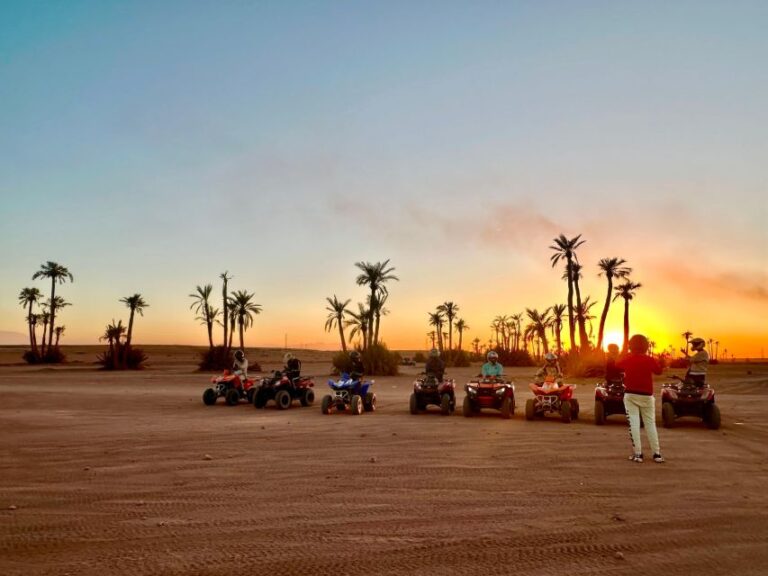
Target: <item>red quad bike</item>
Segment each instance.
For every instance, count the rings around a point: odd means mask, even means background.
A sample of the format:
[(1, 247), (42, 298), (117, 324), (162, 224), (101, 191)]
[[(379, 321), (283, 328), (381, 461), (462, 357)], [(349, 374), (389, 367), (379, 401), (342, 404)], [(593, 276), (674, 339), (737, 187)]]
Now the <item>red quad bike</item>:
[(276, 371), (273, 376), (264, 378), (253, 397), (254, 408), (264, 408), (269, 401), (273, 400), (279, 409), (284, 410), (291, 407), (294, 400), (298, 400), (302, 406), (309, 406), (315, 401), (314, 382), (312, 376), (300, 376), (292, 380), (282, 372)]
[[(596, 425), (605, 425), (608, 416), (620, 414), (626, 418), (626, 412), (624, 404), (624, 400), (625, 388), (623, 380), (614, 380), (610, 381), (604, 381), (596, 384), (595, 391), (594, 421)], [(645, 427), (641, 417), (640, 426)]]
[(711, 429), (719, 429), (721, 422), (720, 408), (715, 404), (715, 391), (708, 384), (698, 385), (679, 377), (674, 376), (677, 382), (667, 383), (662, 386), (662, 420), (665, 428), (670, 428), (674, 426), (676, 418), (690, 416), (701, 418), (707, 427)]
[(500, 411), (502, 418), (509, 419), (514, 415), (515, 405), (515, 386), (511, 381), (507, 381), (500, 377), (492, 376), (484, 377), (480, 376), (465, 384), (466, 393), (463, 404), (463, 413), (466, 418), (479, 413), (484, 408), (491, 408)]
[(566, 385), (554, 388), (554, 379), (547, 376), (544, 387), (533, 383), (531, 387), (535, 398), (529, 398), (526, 403), (526, 420), (533, 420), (537, 417), (542, 417), (548, 413), (555, 413), (560, 415), (561, 420), (565, 423), (578, 419), (579, 411), (578, 400), (573, 398), (574, 385)]
[(214, 405), (219, 397), (224, 397), (227, 405), (232, 406), (237, 405), (241, 399), (246, 399), (249, 403), (253, 400), (255, 388), (254, 385), (254, 380), (249, 378), (242, 382), (233, 374), (228, 370), (224, 370), (223, 375), (212, 377), (211, 382), (212, 386), (206, 389), (203, 394), (203, 403), (209, 406)]
[(445, 378), (441, 381), (434, 375), (426, 375), (422, 374), (420, 378), (416, 379), (413, 384), (414, 390), (410, 397), (410, 413), (415, 415), (425, 410), (428, 405), (435, 405), (439, 406), (443, 415), (450, 415), (455, 409), (455, 380)]

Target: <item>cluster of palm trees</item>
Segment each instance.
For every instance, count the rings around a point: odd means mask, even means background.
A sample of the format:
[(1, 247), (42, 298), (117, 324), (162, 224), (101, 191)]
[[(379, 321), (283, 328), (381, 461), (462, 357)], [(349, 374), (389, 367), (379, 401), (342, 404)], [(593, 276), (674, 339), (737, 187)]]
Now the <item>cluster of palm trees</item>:
[(347, 352), (348, 344), (345, 330), (349, 328), (349, 340), (358, 339), (358, 347), (363, 351), (380, 344), (380, 335), (381, 317), (387, 315), (388, 311), (385, 306), (389, 293), (386, 283), (390, 281), (400, 281), (393, 273), (395, 268), (389, 266), (389, 259), (382, 262), (356, 262), (355, 266), (361, 271), (356, 280), (357, 285), (367, 287), (370, 292), (366, 298), (366, 303), (357, 303), (357, 311), (349, 308), (351, 299), (339, 300), (337, 296), (326, 297), (328, 314), (325, 324), (325, 331), (338, 330), (342, 351)]
[(100, 340), (108, 342), (109, 348), (108, 353), (100, 358), (101, 363), (108, 369), (116, 369), (140, 368), (146, 357), (141, 350), (135, 351), (132, 346), (133, 333), (135, 316), (137, 312), (142, 317), (144, 310), (150, 306), (139, 292), (130, 296), (123, 297), (119, 301), (129, 307), (129, 319), (127, 328), (120, 319), (117, 323), (114, 319), (106, 327)]
[[(27, 287), (22, 289), (18, 298), (19, 304), (27, 310), (27, 320), (30, 349), (24, 356), (29, 363), (44, 362), (61, 362), (64, 356), (59, 353), (59, 341), (65, 330), (65, 325), (56, 326), (57, 312), (70, 305), (63, 297), (56, 295), (56, 286), (67, 281), (73, 281), (73, 276), (67, 268), (55, 262), (49, 261), (41, 265), (40, 269), (31, 276), (33, 280), (44, 278), (51, 280), (51, 298), (45, 299), (43, 294), (37, 287)], [(38, 326), (42, 326), (42, 337), (39, 343), (37, 337)], [(35, 312), (35, 306), (39, 308), (39, 312)]]
[(245, 346), (244, 339), (245, 332), (254, 325), (254, 316), (262, 313), (262, 306), (253, 302), (255, 295), (244, 290), (229, 291), (228, 284), (233, 277), (226, 271), (219, 276), (222, 280), (221, 308), (214, 307), (212, 303), (213, 286), (209, 283), (203, 286), (197, 285), (194, 293), (188, 294), (193, 301), (190, 307), (196, 314), (196, 320), (206, 326), (210, 352), (214, 351), (214, 341), (213, 337), (214, 325), (218, 324), (222, 329), (222, 342), (221, 346), (227, 358), (232, 348), (234, 332), (238, 330), (240, 349), (244, 350)]
[[(432, 348), (437, 348), (442, 354), (446, 349), (450, 352), (463, 350), (463, 336), (464, 332), (471, 329), (465, 320), (457, 317), (459, 310), (459, 306), (455, 303), (451, 301), (446, 301), (436, 307), (434, 312), (429, 312), (429, 325), (435, 328), (426, 334), (430, 340)], [(456, 348), (453, 347), (453, 339), (454, 329), (458, 337), (458, 344)], [(447, 325), (447, 332), (442, 331)]]

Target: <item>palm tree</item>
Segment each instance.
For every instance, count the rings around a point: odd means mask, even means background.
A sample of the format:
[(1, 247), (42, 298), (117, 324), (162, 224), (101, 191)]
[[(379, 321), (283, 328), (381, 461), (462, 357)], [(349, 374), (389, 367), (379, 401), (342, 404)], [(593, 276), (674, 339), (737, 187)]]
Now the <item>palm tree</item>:
[(435, 327), (437, 334), (438, 349), (442, 352), (443, 350), (442, 328), (444, 324), (445, 320), (442, 312), (438, 309), (436, 312), (432, 312), (428, 313), (429, 317), (429, 325)]
[(471, 329), (464, 319), (457, 319), (455, 326), (456, 330), (459, 336), (458, 350), (462, 350), (463, 331)]
[[(355, 266), (359, 268), (362, 272), (356, 279), (357, 285), (368, 285), (371, 291), (368, 327), (374, 328), (374, 318), (376, 313), (375, 306), (377, 299), (377, 295), (388, 293), (385, 283), (391, 280), (400, 281), (397, 277), (392, 274), (396, 268), (388, 268), (389, 262), (389, 258), (383, 262), (378, 262), (374, 264), (369, 262), (356, 262)], [(368, 342), (364, 343), (364, 348), (369, 344), (377, 344), (373, 336), (373, 330), (369, 330), (368, 338)]]
[(681, 334), (685, 341), (685, 355), (688, 356), (689, 354), (689, 349), (690, 339), (693, 334), (690, 330), (687, 330)]
[(448, 347), (449, 351), (453, 349), (452, 346), (453, 321), (460, 307), (453, 302), (447, 301), (437, 307), (438, 311), (442, 312), (447, 320), (448, 326)]
[(350, 340), (354, 339), (356, 335), (360, 334), (363, 344), (367, 341), (370, 316), (370, 312), (362, 303), (358, 303), (358, 313), (347, 309), (346, 313), (349, 319), (345, 320), (345, 327), (351, 327), (352, 329), (349, 334)]
[(480, 347), (481, 341), (479, 337), (477, 337), (472, 340), (473, 347), (475, 354), (479, 355), (480, 353)]
[(39, 316), (42, 321), (43, 325), (42, 344), (40, 351), (41, 356), (45, 356), (46, 350), (46, 340), (47, 330), (50, 323), (50, 314), (48, 311), (48, 304), (45, 303), (41, 305), (43, 312)]
[(198, 285), (195, 292), (188, 295), (195, 300), (190, 306), (198, 315), (197, 319), (206, 325), (209, 343), (209, 349), (212, 350), (214, 346), (213, 341), (213, 326), (215, 318), (218, 314), (218, 309), (216, 309), (217, 314), (213, 315), (213, 310), (210, 304), (210, 298), (213, 288), (212, 284), (207, 284), (202, 287)]
[(347, 349), (343, 327), (344, 319), (344, 315), (351, 300), (349, 299), (343, 302), (339, 301), (335, 294), (334, 294), (333, 298), (326, 297), (326, 299), (329, 304), (326, 309), (329, 313), (326, 320), (325, 329), (328, 333), (336, 326), (338, 327), (339, 335), (341, 341), (342, 351), (346, 353)]
[(233, 292), (229, 300), (229, 306), (232, 312), (232, 317), (236, 319), (238, 329), (240, 345), (240, 349), (244, 351), (244, 331), (253, 325), (253, 316), (261, 313), (262, 309), (261, 305), (251, 302), (255, 295), (242, 290)]
[(114, 318), (111, 324), (108, 324), (103, 335), (99, 339), (109, 341), (111, 361), (112, 360), (113, 369), (117, 369), (118, 365), (118, 354), (120, 347), (120, 340), (126, 330), (122, 323), (122, 319), (115, 323)]
[(566, 304), (556, 304), (551, 307), (552, 318), (551, 325), (556, 342), (557, 353), (562, 352), (562, 348), (561, 335), (563, 319), (566, 309)]
[(600, 351), (603, 349), (604, 328), (611, 301), (611, 297), (613, 293), (613, 279), (624, 279), (631, 273), (632, 269), (625, 266), (626, 260), (615, 257), (611, 258), (604, 258), (599, 261), (598, 266), (600, 270), (598, 276), (605, 275), (607, 282), (607, 290), (606, 297), (600, 319), (597, 347)]
[(543, 347), (544, 354), (549, 353), (548, 339), (547, 341), (546, 331), (552, 321), (549, 315), (551, 308), (547, 308), (541, 313), (535, 309), (526, 308), (526, 314), (531, 322), (529, 326), (530, 326), (535, 334), (539, 339)]
[[(588, 350), (590, 345), (589, 339), (587, 335), (585, 324), (585, 319), (577, 312), (582, 309), (582, 301), (579, 282), (582, 277), (581, 271), (583, 266), (575, 260), (571, 265), (571, 277), (573, 282), (575, 298), (576, 323), (578, 327), (579, 332), (580, 350)], [(562, 278), (567, 281), (567, 271)]]
[(32, 348), (35, 355), (39, 357), (37, 346), (36, 328), (41, 319), (41, 314), (32, 314), (30, 318), (29, 317), (31, 335), (32, 339)]
[(510, 317), (512, 321), (514, 321), (516, 325), (514, 349), (517, 350), (519, 349), (519, 341), (522, 334), (522, 324), (523, 314), (519, 312), (518, 314), (514, 314)]
[(231, 341), (231, 336), (228, 341), (228, 324), (230, 316), (228, 309), (228, 297), (229, 299), (227, 288), (228, 280), (233, 278), (228, 275), (228, 270), (219, 275), (223, 282), (222, 295), (223, 309), (222, 317), (223, 319), (222, 323), (223, 329), (223, 345), (225, 349), (229, 350)]
[(60, 325), (55, 328), (55, 336), (56, 334), (55, 347), (57, 347), (58, 348), (61, 335), (65, 332), (65, 328), (67, 328), (63, 325)]
[(62, 283), (66, 282), (67, 278), (72, 282), (74, 277), (67, 268), (55, 262), (47, 261), (32, 277), (33, 280), (40, 278), (50, 278), (52, 285), (50, 301), (51, 301), (50, 318), (50, 330), (48, 347), (50, 350), (53, 340), (53, 335), (55, 323), (56, 305), (55, 288), (57, 283)]
[(568, 298), (567, 302), (568, 308), (570, 347), (575, 349), (575, 329), (574, 318), (573, 291), (572, 264), (576, 259), (575, 250), (584, 243), (580, 235), (569, 240), (565, 235), (561, 234), (554, 241), (554, 245), (549, 247), (556, 252), (550, 258), (553, 268), (563, 258), (566, 263), (566, 270), (568, 286)]
[(592, 321), (596, 317), (591, 313), (591, 309), (596, 305), (596, 302), (591, 301), (591, 297), (589, 296), (578, 306), (577, 313), (579, 320), (589, 325), (588, 342), (591, 344), (593, 333), (593, 326)]
[(386, 315), (390, 312), (384, 306), (388, 298), (388, 292), (382, 291), (376, 294), (375, 303), (371, 302), (370, 295), (367, 299), (370, 306), (373, 311), (374, 321), (375, 319), (375, 325), (372, 331), (373, 342), (378, 344), (379, 340), (380, 320), (382, 315)]
[(628, 279), (627, 280), (614, 288), (615, 294), (613, 300), (615, 300), (620, 297), (624, 299), (625, 304), (624, 309), (624, 340), (621, 352), (626, 353), (628, 349), (629, 331), (629, 302), (635, 297), (635, 291), (643, 285), (639, 283), (635, 283)]
[(19, 303), (22, 307), (28, 308), (28, 313), (27, 318), (31, 352), (34, 356), (38, 356), (35, 339), (33, 324), (33, 305), (39, 303), (42, 296), (42, 294), (38, 288), (34, 287), (30, 288), (28, 287), (22, 289), (18, 297)]
[(134, 322), (134, 314), (137, 312), (143, 316), (143, 310), (150, 306), (143, 298), (141, 294), (137, 293), (131, 296), (121, 298), (120, 302), (124, 303), (130, 309), (130, 313), (125, 345), (130, 349), (132, 338), (132, 333)]
[(719, 341), (715, 341), (715, 359), (717, 360), (719, 357)]
[(434, 349), (436, 346), (436, 331), (432, 330), (432, 331), (426, 333), (427, 336), (430, 340), (431, 344), (431, 348)]

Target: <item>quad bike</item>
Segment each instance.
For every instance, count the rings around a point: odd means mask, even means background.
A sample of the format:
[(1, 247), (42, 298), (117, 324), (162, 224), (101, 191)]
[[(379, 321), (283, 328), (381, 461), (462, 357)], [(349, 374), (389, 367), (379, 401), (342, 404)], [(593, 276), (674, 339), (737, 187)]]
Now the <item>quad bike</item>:
[(548, 413), (554, 413), (559, 414), (562, 421), (566, 423), (578, 419), (579, 411), (578, 400), (573, 398), (574, 385), (556, 385), (553, 377), (547, 377), (542, 385), (534, 383), (530, 385), (535, 397), (526, 400), (526, 420), (533, 420), (537, 417), (542, 417)]
[(426, 407), (431, 404), (439, 406), (443, 415), (448, 415), (455, 411), (455, 381), (452, 379), (444, 379), (440, 380), (435, 376), (431, 374), (427, 375), (422, 374), (414, 382), (413, 386), (414, 390), (410, 397), (410, 410), (411, 414), (417, 414), (422, 411), (426, 410)]
[(202, 397), (204, 404), (209, 406), (215, 404), (219, 397), (224, 397), (227, 405), (233, 406), (238, 404), (241, 399), (245, 399), (249, 402), (252, 402), (255, 390), (254, 380), (249, 378), (243, 381), (228, 370), (224, 370), (223, 375), (212, 377), (211, 382), (212, 386), (205, 390)]
[(340, 412), (346, 411), (348, 406), (353, 415), (360, 415), (363, 411), (372, 412), (376, 410), (376, 395), (369, 390), (375, 381), (362, 381), (358, 378), (353, 378), (347, 373), (342, 373), (338, 381), (327, 380), (332, 393), (324, 396), (321, 403), (321, 410), (323, 414), (330, 414), (333, 408)]
[(720, 408), (715, 404), (715, 391), (708, 384), (698, 385), (677, 376), (673, 376), (677, 382), (666, 383), (662, 387), (662, 419), (664, 427), (669, 428), (674, 426), (676, 418), (690, 416), (701, 418), (707, 427), (711, 429), (719, 429), (721, 422)]
[(466, 393), (463, 404), (463, 413), (465, 417), (470, 417), (480, 412), (482, 408), (492, 408), (500, 411), (502, 418), (509, 419), (514, 415), (515, 407), (515, 388), (514, 383), (495, 376), (481, 376), (471, 380), (465, 386)]
[(263, 378), (259, 387), (253, 396), (253, 403), (256, 408), (264, 408), (269, 401), (273, 400), (279, 409), (284, 410), (291, 407), (294, 400), (298, 400), (302, 406), (309, 406), (314, 402), (315, 396), (313, 388), (315, 383), (311, 376), (301, 376), (291, 379), (284, 372), (276, 371), (273, 376)]
[[(626, 417), (626, 410), (624, 404), (624, 400), (625, 388), (623, 380), (608, 380), (596, 384), (595, 393), (594, 421), (596, 425), (602, 425), (606, 423), (608, 417), (612, 415), (619, 414)], [(640, 424), (644, 428), (644, 423), (641, 417)]]

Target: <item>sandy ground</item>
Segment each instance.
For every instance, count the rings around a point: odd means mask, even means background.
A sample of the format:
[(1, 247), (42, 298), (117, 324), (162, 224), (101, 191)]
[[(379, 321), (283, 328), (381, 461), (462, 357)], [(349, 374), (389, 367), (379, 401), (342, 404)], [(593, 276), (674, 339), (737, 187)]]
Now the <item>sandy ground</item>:
[[(518, 386), (518, 413), (509, 422), (490, 412), (480, 417), (409, 415), (407, 403), (415, 368), (396, 378), (376, 378), (379, 411), (361, 416), (320, 414), (319, 401), (309, 408), (255, 410), (251, 405), (205, 407), (200, 397), (210, 375), (195, 373), (190, 350), (168, 348), (153, 354), (153, 367), (137, 374), (96, 372), (85, 360), (59, 369), (0, 364), (0, 575), (218, 574), (321, 575), (388, 574), (598, 574), (763, 575), (768, 573), (768, 366), (717, 367), (713, 376), (723, 416), (723, 429), (714, 432), (693, 421), (660, 432), (666, 465), (628, 463), (629, 439), (621, 418), (601, 428), (591, 423), (594, 380), (578, 382), (582, 421), (567, 425), (557, 421), (525, 422), (520, 410), (530, 370), (510, 370)], [(317, 375), (322, 392), (329, 365), (319, 354), (304, 369)], [(477, 368), (452, 371), (461, 383)]]

